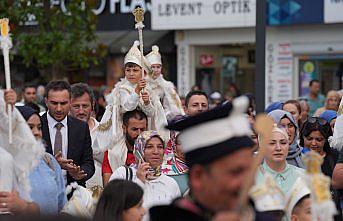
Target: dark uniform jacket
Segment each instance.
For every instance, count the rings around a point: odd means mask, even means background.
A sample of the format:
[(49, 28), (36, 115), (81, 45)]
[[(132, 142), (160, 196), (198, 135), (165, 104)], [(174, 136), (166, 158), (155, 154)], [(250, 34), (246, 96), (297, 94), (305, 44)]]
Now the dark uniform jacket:
[[(167, 221), (211, 221), (212, 215), (202, 209), (197, 205), (189, 200), (184, 198), (182, 199), (178, 199), (170, 205), (164, 206), (155, 206), (150, 209), (150, 221), (162, 221), (160, 220)], [(278, 221), (277, 219), (267, 214), (258, 212), (255, 211), (255, 221)], [(185, 202), (181, 203), (188, 208), (181, 208), (179, 205), (180, 200)]]

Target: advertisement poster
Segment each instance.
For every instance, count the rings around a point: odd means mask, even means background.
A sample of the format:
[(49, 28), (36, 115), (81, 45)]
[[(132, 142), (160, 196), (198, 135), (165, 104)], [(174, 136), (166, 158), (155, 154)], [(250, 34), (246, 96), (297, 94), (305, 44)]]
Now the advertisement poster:
[(300, 61), (300, 66), (299, 64), (300, 70), (300, 94), (298, 94), (302, 97), (308, 94), (309, 92), (309, 83), (312, 79), (316, 79), (318, 78), (316, 65), (315, 61), (309, 60), (307, 61)]
[(276, 42), (274, 43), (268, 43), (266, 51), (266, 105), (276, 101), (286, 101), (292, 98), (293, 96), (292, 92), (293, 88), (293, 58), (291, 48), (291, 44), (286, 42), (284, 43)]

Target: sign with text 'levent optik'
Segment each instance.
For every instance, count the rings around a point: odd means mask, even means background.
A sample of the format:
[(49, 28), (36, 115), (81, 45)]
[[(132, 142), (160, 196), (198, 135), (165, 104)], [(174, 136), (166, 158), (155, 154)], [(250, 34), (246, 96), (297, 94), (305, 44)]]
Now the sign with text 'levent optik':
[(256, 0), (200, 0), (152, 0), (152, 29), (157, 30), (168, 30), (215, 28), (242, 27), (250, 27), (255, 26), (256, 14)]

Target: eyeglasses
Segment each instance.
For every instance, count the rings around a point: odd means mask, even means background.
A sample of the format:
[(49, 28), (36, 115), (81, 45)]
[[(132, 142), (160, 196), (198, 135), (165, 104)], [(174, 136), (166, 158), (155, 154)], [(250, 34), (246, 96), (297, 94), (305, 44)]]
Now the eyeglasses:
[(322, 126), (327, 124), (328, 123), (325, 119), (318, 117), (309, 117), (307, 120), (308, 123), (313, 123), (311, 124), (317, 123)]

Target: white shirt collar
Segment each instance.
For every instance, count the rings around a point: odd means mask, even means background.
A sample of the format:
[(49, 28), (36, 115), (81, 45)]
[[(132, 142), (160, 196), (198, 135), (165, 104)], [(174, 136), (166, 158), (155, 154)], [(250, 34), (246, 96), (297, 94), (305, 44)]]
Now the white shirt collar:
[[(56, 121), (50, 114), (48, 110), (47, 115), (48, 125), (52, 126), (53, 129), (55, 126), (58, 122), (59, 121)], [(59, 122), (62, 123), (64, 127), (67, 127), (67, 116), (61, 121)]]

